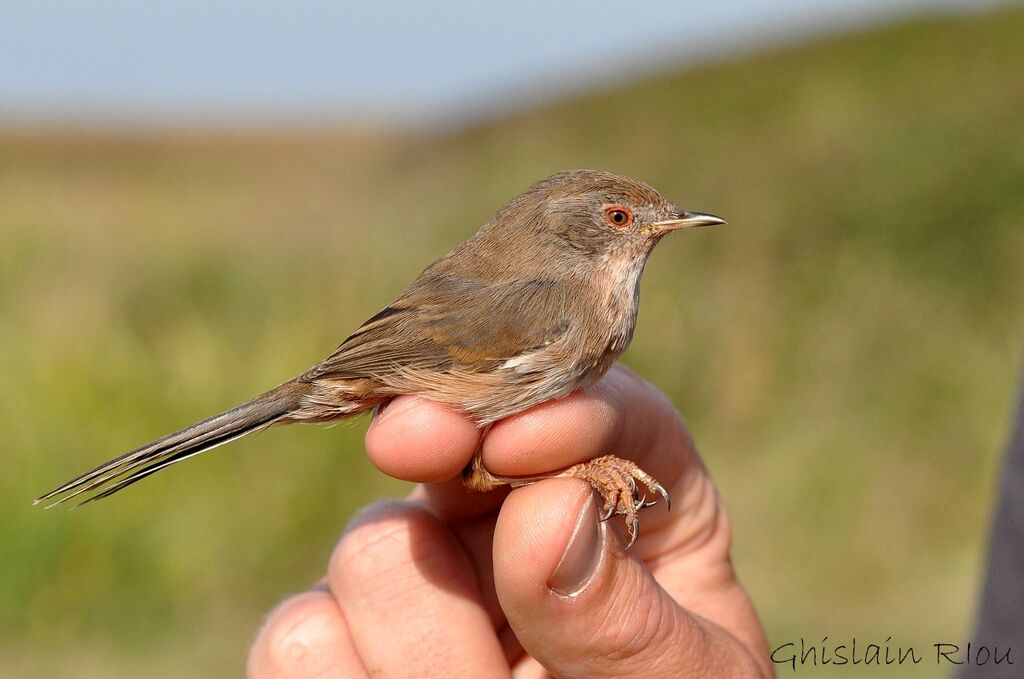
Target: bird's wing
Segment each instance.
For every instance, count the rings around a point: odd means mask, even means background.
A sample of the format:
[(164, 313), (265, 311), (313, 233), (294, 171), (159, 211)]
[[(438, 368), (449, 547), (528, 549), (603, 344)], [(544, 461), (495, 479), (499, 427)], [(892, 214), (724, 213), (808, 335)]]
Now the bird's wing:
[(568, 327), (567, 292), (563, 283), (539, 280), (492, 283), (449, 275), (419, 281), (389, 306), (367, 321), (338, 347), (331, 355), (304, 375), (308, 380), (327, 376), (374, 378), (391, 373), (397, 367), (442, 371), (455, 369), (472, 372), (489, 370), (502, 362), (551, 343), (563, 335)]

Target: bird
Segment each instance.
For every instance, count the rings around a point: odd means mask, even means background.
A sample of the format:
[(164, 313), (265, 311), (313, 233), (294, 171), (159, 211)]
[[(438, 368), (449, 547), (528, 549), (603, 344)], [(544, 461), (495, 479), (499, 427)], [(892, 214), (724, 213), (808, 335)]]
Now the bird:
[[(560, 172), (535, 183), (510, 200), (472, 236), (429, 266), (393, 301), (350, 334), (330, 355), (299, 375), (238, 406), (145, 444), (74, 478), (35, 499), (51, 508), (76, 498), (82, 505), (111, 495), (163, 469), (258, 430), (279, 424), (332, 422), (374, 410), (399, 395), (413, 394), (451, 406), (484, 430), (497, 421), (596, 383), (632, 341), (637, 318), (641, 276), (650, 253), (664, 236), (679, 229), (725, 224), (725, 220), (712, 214), (681, 210), (644, 182), (605, 171), (578, 169)], [(551, 477), (573, 477), (589, 482), (602, 499), (601, 520), (622, 516), (631, 548), (639, 533), (638, 512), (661, 498), (670, 506), (666, 488), (634, 463), (610, 454), (549, 474), (527, 477), (496, 476), (485, 469), (479, 449), (461, 474), (464, 485), (472, 490), (487, 491), (502, 485), (516, 486)]]

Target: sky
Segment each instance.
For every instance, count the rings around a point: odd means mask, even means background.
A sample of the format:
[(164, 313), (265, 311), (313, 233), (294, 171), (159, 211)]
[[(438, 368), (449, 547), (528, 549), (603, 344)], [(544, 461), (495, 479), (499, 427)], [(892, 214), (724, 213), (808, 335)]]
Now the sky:
[(615, 3), (598, 0), (521, 0), (512, 4), (469, 1), (428, 2), (413, 0), (177, 0), (170, 2), (135, 0), (0, 1), (0, 118), (34, 121), (77, 119), (119, 122), (339, 120), (457, 121), (495, 114), (514, 106), (602, 84), (671, 63), (713, 59), (810, 34), (840, 30), (918, 13), (974, 10), (998, 4), (991, 0), (642, 0)]

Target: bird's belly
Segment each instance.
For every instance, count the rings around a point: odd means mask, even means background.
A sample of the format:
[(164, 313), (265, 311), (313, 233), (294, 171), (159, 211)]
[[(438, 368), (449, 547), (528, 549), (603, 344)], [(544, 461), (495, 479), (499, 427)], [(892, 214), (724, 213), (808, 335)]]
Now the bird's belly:
[(466, 409), (484, 422), (491, 422), (542, 403), (566, 396), (576, 390), (590, 385), (599, 380), (615, 361), (621, 351), (607, 351), (594, 355), (589, 354), (583, 349), (589, 344), (578, 339), (567, 337), (551, 344), (506, 360), (499, 365), (494, 374), (500, 383), (481, 392), (487, 396), (478, 403), (470, 403)]
[(488, 370), (469, 370), (457, 368), (439, 371), (399, 367), (383, 381), (382, 390), (393, 394), (412, 393), (448, 404), (466, 413), (481, 427), (547, 401), (566, 396), (576, 389), (594, 383), (610, 366), (616, 357), (585, 356), (582, 350), (584, 343), (564, 337), (555, 342), (498, 363)]

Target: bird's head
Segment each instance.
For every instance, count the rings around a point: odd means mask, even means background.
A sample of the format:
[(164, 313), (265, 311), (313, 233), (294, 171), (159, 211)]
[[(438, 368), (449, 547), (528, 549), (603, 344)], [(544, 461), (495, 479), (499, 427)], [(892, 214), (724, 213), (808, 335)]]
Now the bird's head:
[(666, 200), (650, 186), (637, 180), (607, 172), (592, 170), (570, 170), (561, 172), (534, 184), (506, 205), (489, 225), (496, 235), (505, 235), (510, 247), (516, 238), (524, 234), (532, 241), (543, 246), (541, 250), (553, 248), (552, 257), (560, 252), (579, 254), (596, 261), (611, 258), (645, 258), (657, 242), (668, 233), (680, 229), (724, 224), (723, 218), (704, 213), (682, 210)]

